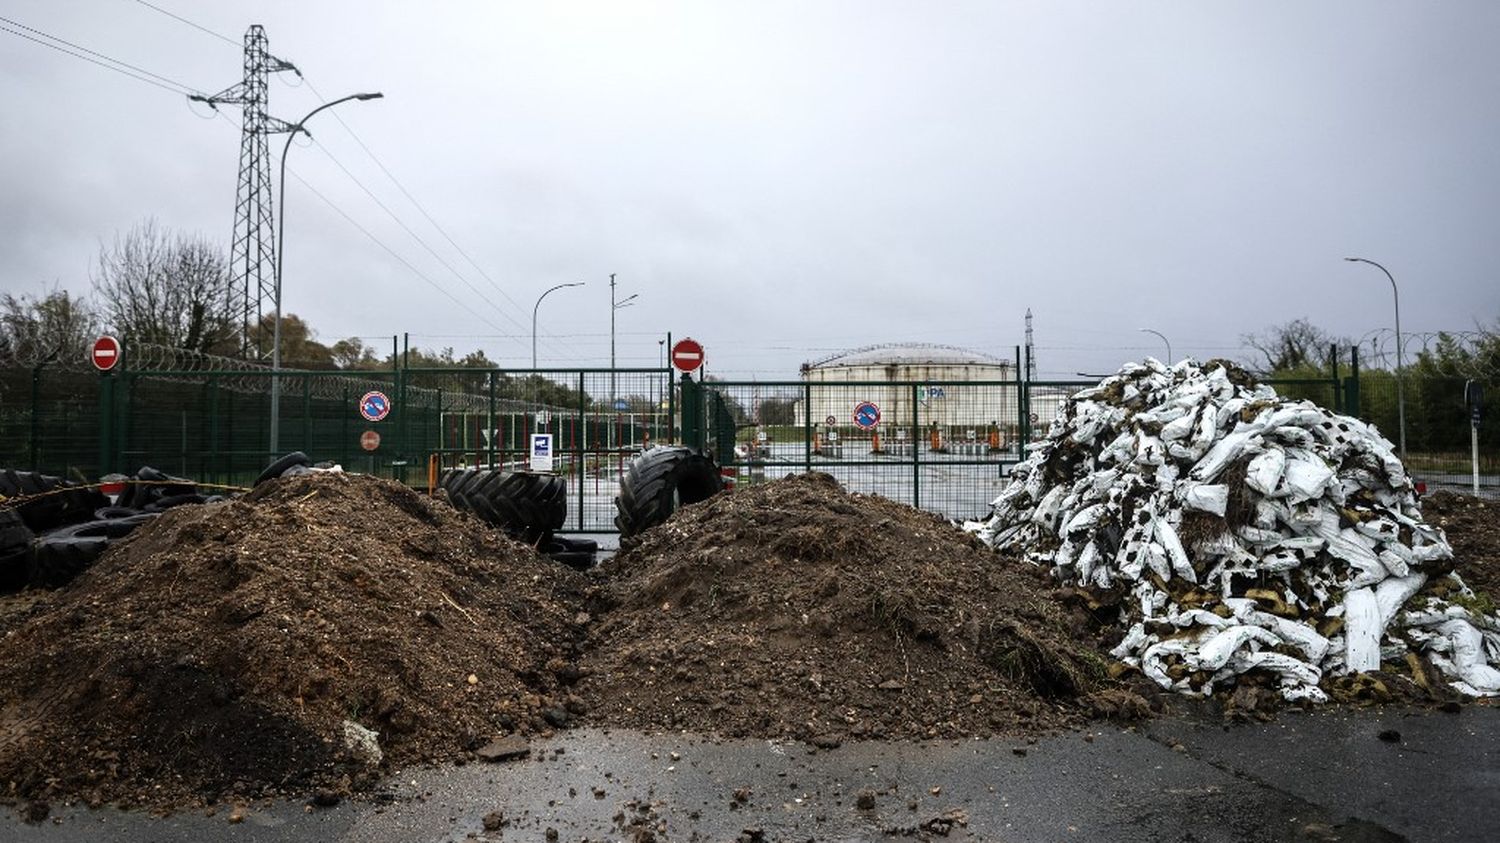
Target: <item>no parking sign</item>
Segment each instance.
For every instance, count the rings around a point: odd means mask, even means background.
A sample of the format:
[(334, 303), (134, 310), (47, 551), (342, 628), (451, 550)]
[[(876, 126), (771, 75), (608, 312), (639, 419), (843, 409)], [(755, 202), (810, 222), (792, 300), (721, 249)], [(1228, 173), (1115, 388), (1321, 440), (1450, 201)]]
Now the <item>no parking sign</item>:
[(853, 414), (853, 420), (856, 426), (865, 430), (873, 428), (880, 422), (881, 414), (879, 407), (872, 402), (866, 401), (858, 404), (855, 408)]

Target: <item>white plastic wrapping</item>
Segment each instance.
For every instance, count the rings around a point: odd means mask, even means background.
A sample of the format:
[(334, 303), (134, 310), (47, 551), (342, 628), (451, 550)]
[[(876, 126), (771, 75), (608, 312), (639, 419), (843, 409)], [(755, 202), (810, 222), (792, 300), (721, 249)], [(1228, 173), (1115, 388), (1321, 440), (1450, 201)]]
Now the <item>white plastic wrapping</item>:
[[(1447, 576), (1453, 554), (1441, 531), (1423, 522), (1408, 476), (1389, 443), (1370, 426), (1302, 401), (1285, 400), (1220, 365), (1203, 367), (1189, 361), (1170, 367), (1151, 361), (1132, 365), (1071, 401), (995, 502), (992, 518), (971, 528), (991, 545), (1052, 567), (1054, 575), (1083, 587), (1126, 587), (1120, 622), (1129, 630), (1113, 654), (1163, 686), (1190, 694), (1208, 694), (1252, 670), (1276, 675), (1286, 699), (1319, 701), (1327, 697), (1319, 685), (1325, 676), (1380, 669), (1404, 670), (1404, 655), (1415, 648), (1464, 693), (1500, 693), (1500, 615), (1480, 615), (1443, 597), (1462, 582), (1431, 592), (1435, 576)], [(1165, 638), (1149, 631), (1164, 621), (1180, 631)], [(1059, 465), (1072, 466), (1072, 476), (1059, 476)]]

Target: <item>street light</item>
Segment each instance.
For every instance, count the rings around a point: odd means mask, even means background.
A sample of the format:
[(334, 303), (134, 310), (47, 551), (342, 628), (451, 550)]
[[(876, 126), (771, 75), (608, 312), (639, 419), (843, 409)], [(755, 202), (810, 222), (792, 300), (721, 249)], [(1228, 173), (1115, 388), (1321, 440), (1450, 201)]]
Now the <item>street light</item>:
[(620, 309), (632, 305), (639, 294), (633, 294), (625, 299), (616, 301), (615, 297), (616, 281), (616, 274), (610, 273), (611, 310), (611, 356), (610, 360), (611, 370), (611, 407), (612, 411), (617, 398), (616, 368), (615, 321), (615, 312)]
[(534, 306), (532, 325), (532, 368), (534, 371), (537, 367), (537, 313), (542, 300), (549, 294), (561, 288), (583, 286), (585, 282), (570, 282), (551, 287), (539, 296)]
[(1167, 357), (1166, 364), (1170, 367), (1173, 363), (1173, 356), (1170, 342), (1165, 335), (1155, 330), (1147, 328), (1143, 328), (1139, 331), (1153, 334), (1161, 339), (1166, 344)]
[(292, 141), (299, 131), (310, 135), (304, 125), (319, 112), (350, 100), (369, 100), (383, 98), (382, 92), (352, 94), (326, 103), (314, 109), (287, 129), (287, 136), (280, 162), (278, 226), (274, 287), (274, 309), (270, 430), (270, 450), (273, 456), (279, 451), (280, 349), (280, 340), (282, 324), (281, 302), (282, 298), (282, 262), (284, 250), (286, 158)]
[(1390, 281), (1393, 292), (1397, 353), (1396, 375), (1397, 379), (1398, 402), (1399, 447), (1402, 460), (1407, 460), (1404, 403), (1403, 346), (1400, 324), (1399, 307), (1399, 290), (1391, 273), (1380, 263), (1360, 257), (1345, 257), (1346, 261), (1370, 264), (1381, 270)]

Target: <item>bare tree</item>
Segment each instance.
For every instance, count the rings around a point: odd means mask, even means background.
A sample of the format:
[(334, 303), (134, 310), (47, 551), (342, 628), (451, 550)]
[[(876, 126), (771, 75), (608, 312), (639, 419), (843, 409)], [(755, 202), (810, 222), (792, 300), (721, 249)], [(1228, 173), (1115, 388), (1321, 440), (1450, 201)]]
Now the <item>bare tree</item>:
[(233, 322), (229, 293), (230, 277), (227, 257), (203, 236), (172, 235), (149, 219), (101, 249), (92, 280), (106, 320), (127, 342), (141, 342), (194, 351), (224, 354), (237, 350), (240, 327)]
[(1349, 345), (1349, 340), (1337, 338), (1302, 317), (1281, 325), (1272, 327), (1260, 333), (1243, 335), (1240, 340), (1264, 357), (1263, 373), (1279, 372), (1308, 367), (1327, 367), (1330, 362), (1330, 353), (1334, 345)]
[(98, 333), (98, 317), (86, 299), (72, 295), (64, 290), (54, 288), (43, 297), (19, 296), (7, 293), (0, 297), (0, 359), (31, 365), (56, 359), (80, 363), (85, 359), (89, 345)]

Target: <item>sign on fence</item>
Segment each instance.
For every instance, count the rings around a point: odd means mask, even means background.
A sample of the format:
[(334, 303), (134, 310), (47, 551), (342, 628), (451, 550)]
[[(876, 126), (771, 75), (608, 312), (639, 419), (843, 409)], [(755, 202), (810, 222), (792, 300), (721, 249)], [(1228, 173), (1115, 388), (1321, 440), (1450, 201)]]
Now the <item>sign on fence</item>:
[(532, 434), (530, 438), (530, 451), (529, 464), (530, 470), (537, 472), (550, 472), (554, 471), (553, 462), (553, 434)]

